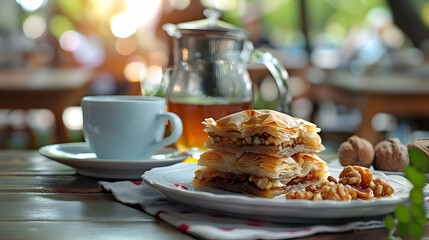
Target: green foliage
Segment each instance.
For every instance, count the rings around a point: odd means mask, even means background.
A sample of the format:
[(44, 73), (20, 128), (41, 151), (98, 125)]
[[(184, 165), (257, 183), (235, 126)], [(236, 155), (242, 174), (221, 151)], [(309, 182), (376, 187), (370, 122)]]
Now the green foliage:
[(408, 223), (410, 220), (410, 215), (408, 209), (405, 205), (401, 204), (396, 207), (395, 212), (396, 218), (397, 218), (399, 222), (404, 223)]
[[(416, 239), (421, 239), (423, 235), (423, 226), (427, 223), (426, 215), (423, 209), (424, 197), (422, 190), (426, 183), (426, 181), (424, 173), (428, 171), (429, 165), (429, 159), (420, 151), (411, 147), (408, 151), (411, 163), (405, 170), (406, 176), (414, 186), (410, 193), (410, 201), (412, 204), (408, 207), (402, 204), (398, 205), (394, 212), (397, 220), (396, 224), (392, 216), (390, 215), (385, 218), (385, 224), (391, 235), (392, 234), (398, 234), (402, 237), (408, 237), (410, 236)], [(390, 239), (389, 235), (386, 239)]]
[(420, 225), (414, 222), (411, 222), (409, 225), (409, 230), (411, 234), (414, 238), (419, 239), (423, 236), (423, 227)]
[(418, 171), (422, 172), (426, 172), (429, 167), (429, 162), (423, 152), (419, 150), (414, 148), (410, 148), (408, 151), (410, 159), (412, 164)]
[(423, 172), (418, 171), (414, 166), (408, 165), (405, 170), (406, 176), (411, 182), (414, 186), (416, 188), (423, 188), (426, 182), (426, 180)]
[(397, 226), (397, 230), (398, 229), (401, 236), (407, 236), (408, 234), (408, 224), (400, 222), (399, 222)]
[(412, 203), (417, 205), (419, 206), (423, 205), (423, 194), (422, 189), (418, 188), (415, 188), (411, 190), (410, 195), (410, 199)]
[(426, 224), (427, 221), (425, 212), (421, 207), (421, 205), (419, 205), (415, 204), (417, 205), (412, 205), (410, 209), (411, 215), (416, 221), (418, 224), (422, 226)]
[(395, 225), (394, 219), (393, 219), (392, 215), (387, 215), (385, 218), (385, 224), (387, 229), (390, 230), (394, 229)]

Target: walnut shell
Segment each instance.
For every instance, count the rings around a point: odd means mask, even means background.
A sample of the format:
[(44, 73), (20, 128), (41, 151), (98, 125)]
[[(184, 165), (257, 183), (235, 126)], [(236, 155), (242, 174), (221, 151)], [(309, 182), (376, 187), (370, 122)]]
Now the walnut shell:
[(367, 140), (354, 135), (350, 137), (346, 141), (341, 144), (338, 151), (340, 163), (344, 166), (352, 165), (356, 165), (365, 167), (369, 167), (372, 165), (374, 158), (374, 148), (372, 144)]
[(409, 163), (409, 159), (407, 149), (407, 147), (400, 142), (398, 138), (392, 138), (394, 139), (385, 140), (378, 143), (375, 147), (375, 154), (374, 167), (376, 170), (391, 171), (400, 172), (404, 171), (404, 169)]

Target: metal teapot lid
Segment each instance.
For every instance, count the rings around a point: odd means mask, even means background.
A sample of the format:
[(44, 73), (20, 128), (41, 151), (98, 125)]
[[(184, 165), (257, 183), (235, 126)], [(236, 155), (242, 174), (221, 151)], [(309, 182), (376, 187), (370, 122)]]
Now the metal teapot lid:
[(180, 23), (176, 25), (168, 23), (163, 26), (163, 28), (171, 37), (181, 38), (182, 34), (200, 35), (226, 35), (235, 37), (241, 39), (247, 39), (248, 35), (246, 31), (236, 26), (223, 21), (219, 20), (220, 15), (222, 14), (218, 11), (213, 9), (205, 9), (203, 13), (207, 17), (204, 19), (188, 22)]

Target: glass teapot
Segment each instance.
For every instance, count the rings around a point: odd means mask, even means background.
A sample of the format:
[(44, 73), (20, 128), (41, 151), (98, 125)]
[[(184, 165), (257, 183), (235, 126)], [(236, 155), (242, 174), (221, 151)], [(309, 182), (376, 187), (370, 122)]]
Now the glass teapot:
[(219, 20), (220, 13), (214, 10), (206, 9), (204, 13), (207, 19), (173, 25), (174, 24), (165, 24), (163, 28), (174, 40), (174, 67), (169, 74), (170, 78), (166, 92), (166, 97), (169, 111), (176, 113), (181, 117), (184, 129), (181, 137), (176, 144), (179, 150), (198, 154), (205, 150), (204, 142), (208, 140), (207, 133), (203, 132), (204, 126), (201, 122), (206, 118), (214, 118), (215, 120), (232, 113), (252, 108), (253, 102), (253, 94), (252, 83), (247, 70), (247, 63), (254, 63), (264, 64), (272, 75), (278, 88), (280, 99), (280, 111), (287, 113), (289, 112), (291, 98), (287, 84), (288, 73), (279, 62), (268, 52), (258, 49), (254, 49), (245, 31), (235, 26)]

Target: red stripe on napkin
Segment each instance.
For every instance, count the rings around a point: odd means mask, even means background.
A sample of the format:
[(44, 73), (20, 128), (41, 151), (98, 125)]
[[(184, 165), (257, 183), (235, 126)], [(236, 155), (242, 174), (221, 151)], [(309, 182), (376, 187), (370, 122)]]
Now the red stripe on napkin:
[(189, 227), (189, 226), (185, 224), (181, 224), (179, 227), (179, 230), (184, 232), (188, 231)]
[(252, 226), (261, 226), (263, 225), (259, 223), (255, 223), (252, 222), (248, 223), (247, 224), (247, 225)]
[(232, 231), (235, 229), (233, 228), (219, 228), (220, 230), (227, 231)]
[(181, 214), (190, 214), (194, 212), (191, 211), (180, 211)]
[(161, 210), (157, 212), (153, 215), (156, 217), (157, 217), (162, 213), (169, 213), (166, 211)]

